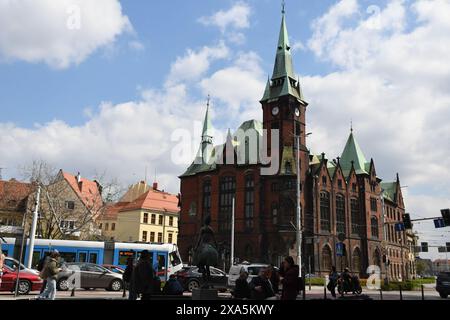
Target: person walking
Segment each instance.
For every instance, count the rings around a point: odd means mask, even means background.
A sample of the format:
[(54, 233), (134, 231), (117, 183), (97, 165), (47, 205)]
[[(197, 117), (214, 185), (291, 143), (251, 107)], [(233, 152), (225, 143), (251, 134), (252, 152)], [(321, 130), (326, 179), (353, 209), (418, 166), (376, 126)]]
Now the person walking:
[(336, 295), (335, 290), (339, 276), (336, 270), (336, 266), (332, 266), (332, 269), (329, 275), (329, 282), (327, 286), (327, 288), (330, 292), (332, 296), (332, 297), (336, 298)]
[(246, 271), (242, 271), (239, 277), (236, 281), (235, 285), (235, 289), (233, 293), (234, 298), (237, 299), (250, 299), (251, 293), (250, 287), (248, 281), (248, 274)]
[(170, 295), (174, 296), (183, 295), (184, 290), (177, 278), (175, 274), (171, 274), (169, 279), (166, 283), (164, 287), (163, 294), (166, 295)]
[(151, 262), (151, 258), (150, 254), (148, 250), (143, 250), (137, 264), (134, 268), (132, 275), (132, 285), (136, 294), (141, 296), (141, 300), (150, 300), (151, 296), (153, 292), (153, 280), (155, 276), (154, 270)]
[(130, 256), (127, 260), (127, 265), (123, 275), (124, 289), (125, 290), (128, 288), (129, 293), (128, 298), (130, 300), (135, 300), (137, 299), (135, 290), (133, 285), (132, 278), (133, 273), (134, 269), (134, 258)]
[(41, 274), (41, 278), (46, 280), (46, 286), (44, 290), (37, 299), (55, 300), (56, 292), (56, 282), (57, 276), (61, 269), (59, 266), (59, 262), (60, 254), (56, 249), (55, 251), (51, 252), (49, 261), (45, 265)]
[[(50, 252), (45, 252), (44, 256), (40, 259), (38, 263), (37, 270), (40, 272), (42, 272), (46, 264), (50, 259)], [(47, 281), (47, 279), (42, 279), (43, 281), (40, 292), (40, 294), (42, 294), (46, 287)]]
[(299, 266), (295, 264), (293, 259), (290, 255), (284, 259), (281, 273), (282, 279), (281, 281), (282, 285), (282, 291), (281, 300), (296, 300), (299, 290)]

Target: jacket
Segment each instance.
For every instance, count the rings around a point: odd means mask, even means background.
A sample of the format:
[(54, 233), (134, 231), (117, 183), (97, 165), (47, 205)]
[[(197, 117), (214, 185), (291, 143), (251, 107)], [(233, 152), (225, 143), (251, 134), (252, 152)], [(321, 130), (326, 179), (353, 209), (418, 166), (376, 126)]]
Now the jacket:
[(299, 290), (299, 266), (295, 265), (285, 271), (284, 273), (284, 277), (282, 281), (283, 288), (282, 293), (281, 299), (284, 300), (295, 300), (297, 297)]
[(57, 276), (60, 271), (60, 270), (58, 266), (58, 262), (55, 258), (51, 258), (45, 265), (40, 275), (41, 278), (44, 279), (48, 279), (48, 278), (56, 280)]
[(132, 273), (132, 285), (134, 289), (137, 294), (153, 294), (153, 286), (154, 272), (153, 267), (150, 261), (144, 260), (140, 260), (135, 267)]
[(234, 297), (238, 299), (249, 299), (251, 295), (250, 287), (246, 279), (237, 278), (234, 293)]
[[(269, 280), (260, 276), (253, 278), (250, 284), (251, 292), (251, 298), (253, 299), (260, 300), (264, 300), (271, 297), (274, 297), (275, 295), (273, 288)], [(261, 286), (263, 291), (259, 292), (255, 288)]]

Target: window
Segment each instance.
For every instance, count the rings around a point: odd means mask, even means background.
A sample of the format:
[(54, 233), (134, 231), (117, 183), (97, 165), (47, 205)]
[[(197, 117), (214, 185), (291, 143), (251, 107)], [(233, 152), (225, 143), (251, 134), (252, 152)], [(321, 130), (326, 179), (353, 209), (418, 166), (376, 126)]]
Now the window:
[(296, 136), (300, 136), (301, 134), (301, 127), (299, 122), (297, 121), (295, 122)]
[(350, 201), (351, 219), (351, 229), (352, 234), (359, 235), (360, 230), (359, 225), (360, 227), (360, 222), (359, 215), (360, 217), (359, 207), (359, 203), (358, 199), (354, 198), (353, 197)]
[(112, 223), (111, 227), (111, 231), (115, 231), (116, 224), (114, 223)]
[(272, 206), (272, 220), (274, 225), (277, 225), (278, 223), (278, 205), (277, 203), (273, 203)]
[(271, 129), (276, 130), (280, 128), (279, 122), (272, 122), (271, 125)]
[(75, 228), (75, 223), (74, 221), (62, 220), (60, 223), (60, 228), (63, 230), (74, 230)]
[(345, 198), (341, 195), (337, 195), (336, 198), (336, 223), (337, 233), (346, 233), (345, 214)]
[(330, 247), (327, 244), (322, 250), (322, 257), (323, 271), (330, 271), (332, 267), (332, 255)]
[(329, 193), (327, 192), (321, 192), (320, 195), (320, 215), (321, 219), (320, 221), (321, 231), (329, 232), (331, 231), (330, 216), (330, 202)]
[(108, 231), (109, 229), (109, 223), (105, 223), (105, 231)]
[(101, 222), (99, 225), (99, 226), (100, 231), (103, 227), (103, 224)]
[(147, 242), (147, 231), (143, 231), (142, 236), (142, 240), (143, 242)]
[(143, 218), (143, 223), (148, 224), (148, 213), (144, 213)]
[(379, 238), (379, 230), (378, 221), (377, 217), (372, 217), (371, 220), (371, 233), (373, 238)]
[(356, 183), (352, 183), (352, 192), (357, 192), (357, 187)]
[(169, 226), (173, 226), (174, 224), (174, 219), (171, 215), (169, 218)]
[(235, 197), (236, 183), (234, 177), (225, 177), (220, 180), (220, 186), (219, 215), (219, 231), (226, 231), (231, 230), (231, 222), (232, 206), (233, 198)]
[(288, 174), (292, 174), (292, 166), (291, 162), (287, 161), (285, 163), (285, 173)]
[(155, 232), (150, 232), (150, 242), (153, 243), (155, 242)]
[(173, 235), (174, 234), (170, 233), (168, 235), (168, 243), (173, 243)]
[(272, 183), (271, 186), (271, 191), (274, 192), (278, 191), (278, 183)]
[(254, 213), (254, 181), (253, 176), (247, 176), (245, 180), (245, 227), (249, 229), (253, 228), (253, 223), (254, 223), (253, 219)]
[(156, 224), (156, 216), (157, 215), (153, 214), (151, 216), (151, 224)]
[(206, 217), (211, 215), (211, 181), (208, 180), (203, 183), (203, 207), (202, 211), (203, 219), (202, 219), (203, 221)]
[(343, 187), (342, 180), (340, 179), (338, 179), (338, 187), (339, 189), (343, 189)]
[(377, 210), (377, 199), (372, 197), (371, 196), (370, 201), (371, 211), (376, 212)]
[(65, 204), (65, 208), (69, 210), (74, 210), (75, 208), (75, 202), (73, 201), (66, 201)]
[(361, 252), (359, 248), (355, 248), (352, 255), (352, 266), (353, 270), (351, 270), (355, 273), (359, 273), (361, 270)]
[(326, 176), (322, 176), (322, 185), (325, 186), (327, 185), (327, 177)]
[(159, 222), (158, 220), (159, 225), (163, 225), (163, 215), (159, 215)]
[(194, 201), (193, 201), (190, 206), (189, 212), (189, 216), (196, 216), (197, 214), (197, 203)]
[(163, 241), (163, 234), (162, 233), (158, 233), (158, 243), (162, 243)]

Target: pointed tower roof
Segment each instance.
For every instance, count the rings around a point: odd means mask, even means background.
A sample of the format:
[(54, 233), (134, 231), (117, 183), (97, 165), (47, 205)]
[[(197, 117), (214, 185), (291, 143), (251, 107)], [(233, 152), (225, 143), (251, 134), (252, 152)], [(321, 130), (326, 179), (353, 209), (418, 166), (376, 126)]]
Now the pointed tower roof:
[(207, 105), (207, 109), (205, 115), (203, 126), (202, 135), (202, 143), (204, 139), (205, 138), (212, 138), (212, 124), (210, 116), (210, 96), (208, 95)]
[(351, 132), (341, 156), (340, 161), (341, 166), (343, 170), (350, 170), (352, 165), (352, 160), (354, 163), (354, 168), (357, 174), (367, 173), (366, 166), (367, 161), (360, 147), (355, 138), (353, 132), (352, 128)]

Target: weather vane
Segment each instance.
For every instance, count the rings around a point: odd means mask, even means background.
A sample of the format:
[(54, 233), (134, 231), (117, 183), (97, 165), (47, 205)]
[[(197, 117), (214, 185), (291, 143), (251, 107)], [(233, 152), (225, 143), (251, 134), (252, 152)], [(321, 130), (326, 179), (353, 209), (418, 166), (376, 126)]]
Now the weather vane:
[(285, 0), (282, 0), (282, 14), (285, 14)]

